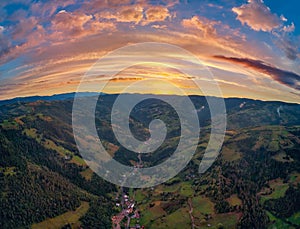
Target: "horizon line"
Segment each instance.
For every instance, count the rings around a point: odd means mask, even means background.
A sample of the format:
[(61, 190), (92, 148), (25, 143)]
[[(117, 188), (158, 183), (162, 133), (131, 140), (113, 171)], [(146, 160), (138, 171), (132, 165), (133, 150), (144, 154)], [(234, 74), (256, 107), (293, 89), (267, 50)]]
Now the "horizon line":
[[(183, 96), (185, 95), (169, 94), (147, 93), (108, 93), (92, 91), (78, 92), (77, 92), (73, 91), (75, 92), (58, 93), (46, 95), (31, 95), (18, 97), (14, 97), (5, 99), (0, 99), (0, 102), (5, 102), (14, 100), (30, 98), (39, 97), (51, 97), (72, 94), (76, 95), (76, 93), (89, 93), (91, 94), (96, 93), (100, 95), (117, 95), (124, 94), (149, 95), (153, 95), (172, 96)], [(193, 97), (191, 96), (202, 97), (210, 97), (224, 99), (245, 99), (254, 101), (269, 102), (276, 102), (290, 104), (300, 105), (300, 103), (280, 100), (268, 100), (258, 99), (243, 97), (236, 97), (232, 96), (226, 97), (219, 97), (211, 95), (205, 95), (191, 94), (186, 96)]]

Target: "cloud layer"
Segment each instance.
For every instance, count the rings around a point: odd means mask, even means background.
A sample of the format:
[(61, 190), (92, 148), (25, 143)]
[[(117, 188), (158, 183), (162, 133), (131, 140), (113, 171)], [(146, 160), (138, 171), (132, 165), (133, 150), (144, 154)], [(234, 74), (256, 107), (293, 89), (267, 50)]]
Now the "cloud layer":
[[(207, 66), (215, 71), (217, 80), (227, 96), (234, 96), (245, 95), (252, 98), (277, 98), (279, 88), (272, 88), (271, 84), (284, 88), (277, 82), (290, 87), (279, 93), (285, 95), (284, 100), (295, 100), (297, 94), (292, 94), (299, 86), (299, 39), (294, 35), (298, 33), (296, 21), (289, 14), (269, 9), (261, 0), (250, 0), (244, 4), (237, 4), (233, 1), (216, 0), (213, 4), (206, 1), (152, 0), (64, 0), (41, 1), (29, 0), (0, 1), (0, 98), (6, 98), (36, 94), (47, 94), (74, 91), (81, 77), (95, 61), (107, 53), (126, 45), (142, 42), (162, 42), (179, 46), (193, 53)], [(131, 81), (121, 74), (118, 80), (112, 82), (120, 84)], [(187, 88), (188, 82), (182, 79), (177, 79), (181, 86)], [(207, 83), (206, 77), (201, 75), (193, 77)], [(259, 77), (253, 77), (247, 69), (255, 70)], [(247, 85), (256, 85), (250, 90)], [(133, 79), (138, 80), (137, 75), (132, 75)], [(161, 72), (162, 77), (169, 74)], [(146, 77), (146, 73), (140, 77)], [(262, 76), (263, 80), (257, 79)]]

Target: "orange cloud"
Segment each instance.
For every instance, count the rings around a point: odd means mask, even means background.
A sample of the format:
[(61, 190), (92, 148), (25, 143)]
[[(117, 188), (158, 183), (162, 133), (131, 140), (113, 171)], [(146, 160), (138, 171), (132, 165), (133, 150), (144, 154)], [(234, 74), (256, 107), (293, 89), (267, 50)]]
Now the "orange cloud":
[(197, 46), (201, 46), (201, 52), (205, 53), (207, 48), (203, 46), (204, 44), (209, 48), (211, 53), (219, 52), (220, 50), (228, 52), (233, 53), (240, 56), (246, 56), (248, 57), (253, 56), (253, 53), (257, 54), (257, 49), (249, 51), (249, 48), (246, 47), (246, 42), (245, 35), (240, 32), (239, 29), (234, 29), (229, 26), (218, 21), (208, 19), (203, 17), (194, 16), (189, 19), (183, 19), (181, 22), (182, 26), (186, 29), (185, 37), (182, 39), (187, 39), (190, 34), (194, 34), (196, 39), (198, 40)]
[(154, 22), (159, 22), (164, 21), (168, 18), (170, 18), (172, 17), (168, 9), (162, 6), (153, 6), (149, 8), (145, 11), (145, 19), (144, 24), (146, 24)]
[(111, 31), (116, 29), (115, 25), (111, 22), (101, 22), (94, 19), (93, 16), (78, 12), (76, 13), (72, 13), (64, 11), (60, 11), (54, 18), (51, 23), (52, 23), (51, 29), (53, 32), (50, 37), (55, 40), (66, 39), (72, 39), (99, 33), (104, 30)]
[(65, 11), (62, 11), (55, 15), (55, 16), (53, 20), (52, 21), (52, 30), (57, 32), (61, 32), (64, 37), (66, 33), (72, 36), (79, 36), (84, 33), (84, 27), (86, 23), (92, 19), (92, 17), (93, 16), (80, 13), (69, 13)]
[(104, 19), (110, 20), (114, 20), (118, 22), (126, 22), (130, 23), (140, 24), (144, 26), (154, 22), (160, 22), (164, 21), (168, 18), (172, 18), (173, 17), (169, 11), (168, 8), (161, 6), (153, 6), (143, 3), (141, 4), (137, 4), (129, 6), (124, 6), (120, 7), (116, 10), (114, 9), (110, 11), (106, 11), (102, 12), (96, 14), (96, 16), (99, 20)]
[(136, 24), (138, 24), (143, 18), (143, 7), (142, 7), (138, 5), (134, 6), (128, 6), (122, 7), (122, 9), (120, 11), (116, 12), (108, 12), (108, 11), (97, 14), (97, 17), (100, 19), (114, 19), (118, 22), (133, 22)]
[(213, 27), (219, 22), (203, 19), (201, 20), (198, 16), (194, 16), (190, 19), (185, 19), (182, 21), (182, 25), (187, 28), (197, 29), (198, 30), (203, 32), (203, 36), (206, 38), (214, 36), (216, 36), (217, 33), (215, 28)]

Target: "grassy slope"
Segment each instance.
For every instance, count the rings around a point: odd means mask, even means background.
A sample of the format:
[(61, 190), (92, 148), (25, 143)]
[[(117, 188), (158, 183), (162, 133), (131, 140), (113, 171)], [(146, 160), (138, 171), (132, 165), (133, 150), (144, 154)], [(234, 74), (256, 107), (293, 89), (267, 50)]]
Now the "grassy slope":
[(37, 224), (32, 224), (32, 229), (43, 229), (47, 228), (48, 229), (52, 229), (61, 228), (66, 225), (69, 224), (74, 228), (78, 228), (80, 227), (80, 223), (79, 219), (87, 212), (89, 208), (89, 204), (88, 202), (84, 202), (82, 201), (80, 206), (74, 211), (70, 211), (56, 217), (50, 219), (46, 219), (46, 220)]

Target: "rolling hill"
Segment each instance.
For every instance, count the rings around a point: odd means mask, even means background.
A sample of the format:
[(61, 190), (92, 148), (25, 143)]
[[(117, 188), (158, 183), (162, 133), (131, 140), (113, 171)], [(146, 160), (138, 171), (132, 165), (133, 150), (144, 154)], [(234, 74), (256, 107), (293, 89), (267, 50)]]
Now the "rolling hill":
[[(140, 214), (139, 223), (147, 228), (296, 228), (300, 228), (300, 105), (277, 102), (268, 102), (245, 99), (225, 99), (228, 122), (224, 145), (219, 156), (213, 165), (206, 173), (199, 175), (198, 168), (208, 141), (210, 128), (210, 115), (206, 99), (200, 96), (190, 96), (196, 108), (201, 128), (201, 134), (196, 153), (188, 166), (175, 177), (167, 182), (152, 188), (142, 189), (124, 189), (126, 193), (133, 199)], [(51, 99), (42, 97), (2, 102), (0, 107), (0, 228), (27, 228), (33, 226), (43, 228), (47, 225), (54, 224), (56, 228), (112, 228), (111, 217), (121, 211), (116, 205), (115, 197), (120, 192), (120, 188), (103, 180), (88, 168), (77, 149), (72, 132), (72, 111), (73, 95), (57, 95)], [(139, 104), (131, 114), (131, 128), (133, 135), (142, 140), (149, 138), (148, 123), (154, 118), (161, 118), (167, 125), (168, 130), (166, 140), (156, 152), (141, 156), (145, 167), (161, 163), (171, 155), (178, 144), (180, 134), (179, 121), (176, 113), (168, 104), (155, 100), (148, 100)], [(104, 95), (97, 106), (95, 119), (99, 137), (113, 157), (124, 164), (135, 165), (139, 162), (138, 155), (126, 149), (119, 144), (112, 131), (110, 120), (111, 109), (117, 95)]]

